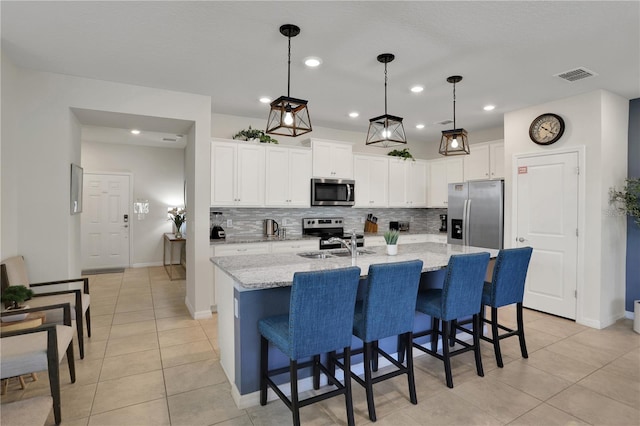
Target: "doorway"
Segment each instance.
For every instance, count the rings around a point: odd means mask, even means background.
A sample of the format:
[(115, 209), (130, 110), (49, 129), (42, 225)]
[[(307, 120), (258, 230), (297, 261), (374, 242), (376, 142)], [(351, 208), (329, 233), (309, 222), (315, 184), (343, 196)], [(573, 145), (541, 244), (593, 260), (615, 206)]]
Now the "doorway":
[(570, 319), (576, 319), (578, 266), (578, 251), (579, 153), (575, 151), (569, 152), (516, 156), (515, 185), (515, 218), (514, 223), (515, 247), (530, 246), (534, 249), (529, 267), (524, 297), (524, 306)]
[(127, 174), (105, 173), (93, 173), (87, 172), (84, 176), (83, 184), (84, 208), (81, 218), (82, 271), (107, 270), (126, 268), (130, 266), (130, 251), (131, 213), (129, 209), (132, 204), (131, 195), (131, 175)]

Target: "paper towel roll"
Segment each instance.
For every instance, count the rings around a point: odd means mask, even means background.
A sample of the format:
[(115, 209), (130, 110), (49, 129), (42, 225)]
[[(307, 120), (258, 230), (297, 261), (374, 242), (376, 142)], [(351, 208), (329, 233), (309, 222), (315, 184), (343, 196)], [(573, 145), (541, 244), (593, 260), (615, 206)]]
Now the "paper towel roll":
[(634, 300), (634, 322), (633, 329), (635, 332), (640, 334), (640, 300), (636, 300), (635, 302)]

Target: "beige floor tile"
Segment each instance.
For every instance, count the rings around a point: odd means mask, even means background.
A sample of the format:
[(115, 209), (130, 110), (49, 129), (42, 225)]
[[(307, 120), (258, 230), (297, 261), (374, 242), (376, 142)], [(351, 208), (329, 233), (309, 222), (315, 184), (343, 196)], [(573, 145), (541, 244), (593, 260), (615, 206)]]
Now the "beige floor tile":
[(248, 414), (243, 414), (243, 415), (224, 421), (216, 423), (215, 424), (214, 422), (215, 426), (253, 426), (251, 419)]
[[(254, 426), (287, 425), (292, 423), (292, 413), (280, 399), (276, 399), (268, 402), (266, 406), (257, 406), (251, 407), (246, 410)], [(346, 410), (343, 396), (338, 396), (329, 400), (307, 406), (300, 409), (301, 423), (305, 425), (320, 426), (332, 425), (336, 423), (334, 413), (323, 408), (322, 405), (326, 405), (328, 401), (334, 402), (341, 407), (337, 409), (339, 418), (342, 419), (342, 424), (346, 424)], [(359, 425), (366, 423), (358, 418), (354, 422)]]
[(131, 312), (121, 313), (116, 313), (113, 317), (113, 325), (117, 325), (130, 323), (151, 320), (155, 320), (155, 314), (153, 309), (149, 309), (147, 310), (135, 311)]
[(571, 358), (575, 361), (579, 361), (596, 367), (601, 367), (622, 355), (624, 352), (617, 351), (613, 348), (604, 348), (584, 345), (568, 338), (555, 343), (545, 348), (545, 349), (554, 353), (566, 356)]
[(183, 328), (196, 327), (200, 327), (200, 323), (196, 320), (184, 318), (165, 318), (156, 320), (157, 328), (158, 331), (162, 331)]
[(120, 313), (137, 311), (153, 309), (153, 304), (150, 298), (147, 300), (138, 301), (124, 300), (119, 300), (115, 308), (115, 313)]
[(547, 401), (547, 403), (568, 413), (586, 422), (596, 425), (636, 425), (640, 424), (640, 412), (637, 408), (633, 408), (619, 402), (613, 400), (601, 394), (585, 388), (579, 385), (574, 385)]
[(503, 368), (498, 368), (486, 374), (486, 378), (494, 378), (534, 397), (540, 400), (544, 401), (563, 390), (572, 385), (573, 383), (539, 369), (531, 366), (525, 359), (510, 363)]
[(519, 417), (509, 424), (509, 426), (555, 426), (578, 425), (588, 425), (588, 424), (575, 417), (545, 403), (543, 403), (532, 410)]
[[(61, 415), (64, 425), (69, 420), (87, 418), (91, 411), (97, 384), (90, 384), (66, 387), (61, 393)], [(24, 398), (29, 398), (35, 396), (46, 395), (50, 395), (49, 385), (44, 388), (36, 390), (27, 390), (24, 395)]]
[(161, 370), (130, 376), (98, 383), (98, 387), (96, 393), (91, 415), (93, 415), (150, 401), (165, 397), (164, 377)]
[[(88, 425), (89, 417), (84, 417), (86, 418), (72, 419), (67, 419), (63, 418), (61, 424), (64, 426), (86, 426)], [(52, 410), (48, 419), (47, 420), (46, 426), (55, 426), (55, 423), (53, 414), (53, 410)]]
[(610, 398), (636, 408), (640, 407), (640, 382), (636, 379), (630, 376), (614, 374), (607, 370), (602, 369), (593, 373), (577, 383), (586, 388), (604, 395)]
[(453, 392), (477, 407), (481, 407), (485, 411), (502, 422), (507, 422), (511, 421), (525, 413), (541, 403), (541, 401), (531, 396), (493, 378), (485, 377), (481, 379), (461, 384), (454, 387)]
[(211, 359), (218, 359), (218, 355), (213, 349), (209, 341), (207, 340), (203, 340), (199, 341), (172, 346), (161, 347), (161, 352), (162, 364), (163, 368), (167, 368), (189, 363)]
[(93, 313), (93, 309), (92, 308), (91, 319), (91, 323), (92, 329), (95, 327), (102, 327), (111, 326), (113, 321), (114, 317), (112, 314), (102, 315), (96, 315)]
[(108, 357), (137, 352), (158, 348), (158, 338), (156, 333), (151, 333), (147, 334), (143, 334), (131, 336), (123, 338), (109, 340), (106, 349), (105, 356)]
[(112, 305), (105, 305), (91, 306), (91, 315), (101, 316), (102, 315), (112, 315), (114, 314), (116, 305)]
[(171, 346), (201, 340), (205, 340), (208, 338), (200, 326), (183, 329), (167, 330), (158, 332), (158, 337), (161, 347)]
[(218, 360), (207, 360), (190, 363), (164, 369), (164, 376), (168, 395), (173, 395), (196, 389), (227, 382), (226, 376)]
[(629, 352), (623, 356), (613, 361), (602, 369), (608, 372), (613, 373), (627, 377), (640, 383), (640, 348)]
[(111, 328), (110, 325), (98, 327), (92, 323), (92, 334), (91, 338), (87, 338), (86, 331), (85, 329), (85, 343), (90, 339), (92, 341), (104, 341), (108, 340)]
[(141, 334), (146, 334), (156, 332), (156, 325), (155, 320), (149, 320), (145, 321), (115, 325), (111, 326), (111, 331), (109, 337), (111, 339), (116, 339)]
[[(106, 340), (102, 341), (93, 341), (93, 337), (89, 339), (85, 339), (85, 356), (84, 360), (99, 359), (104, 358), (107, 342)], [(75, 351), (75, 356), (76, 360), (79, 360), (79, 351)]]
[(182, 316), (186, 318), (191, 318), (188, 310), (185, 306), (172, 306), (174, 307), (158, 308), (154, 309), (155, 314), (155, 318), (157, 319)]
[(418, 410), (411, 410), (406, 413), (419, 424), (446, 425), (497, 425), (502, 423), (498, 419), (486, 411), (462, 398), (450, 390), (447, 390), (423, 401), (419, 401)]
[(127, 376), (129, 376), (162, 369), (162, 364), (160, 360), (160, 353), (159, 349), (153, 349), (151, 350), (138, 352), (105, 358), (99, 377), (99, 381), (105, 381)]
[(112, 294), (101, 296), (97, 296), (92, 293), (91, 296), (91, 307), (100, 306), (114, 306), (117, 302), (118, 296), (117, 292)]
[(153, 304), (155, 308), (178, 307), (183, 307), (185, 302), (184, 295), (180, 297), (164, 298), (158, 298), (154, 297)]
[[(103, 362), (103, 358), (89, 359), (85, 358), (84, 360), (77, 360), (75, 363), (76, 379), (76, 383), (65, 383), (63, 380), (62, 387), (88, 384), (97, 383), (99, 378)], [(69, 377), (68, 363), (64, 362), (60, 365), (60, 377)]]
[(589, 329), (575, 335), (568, 340), (573, 341), (591, 347), (598, 349), (605, 349), (621, 355), (626, 353), (631, 350), (640, 347), (640, 334), (629, 334), (626, 330), (622, 330), (613, 326), (601, 330)]
[(557, 376), (565, 380), (572, 382), (576, 382), (596, 370), (598, 367), (576, 360), (571, 357), (566, 356), (550, 351), (546, 348), (538, 351), (530, 355), (526, 361), (529, 365)]
[(166, 398), (156, 400), (134, 405), (114, 410), (91, 416), (88, 426), (108, 426), (121, 425), (150, 426), (166, 426), (170, 425), (169, 413)]
[(547, 316), (547, 317), (530, 322), (526, 327), (528, 329), (533, 329), (560, 337), (567, 337), (578, 333), (587, 329), (587, 327), (576, 323), (575, 321), (555, 317)]
[(228, 420), (245, 415), (245, 410), (241, 410), (236, 407), (235, 403), (231, 397), (228, 385), (214, 385), (168, 397), (168, 403), (172, 426), (190, 426), (209, 425)]

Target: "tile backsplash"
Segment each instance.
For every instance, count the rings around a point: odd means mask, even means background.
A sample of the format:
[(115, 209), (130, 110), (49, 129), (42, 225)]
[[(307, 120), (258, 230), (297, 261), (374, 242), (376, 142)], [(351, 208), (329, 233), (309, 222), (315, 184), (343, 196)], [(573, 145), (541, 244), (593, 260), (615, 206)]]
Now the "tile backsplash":
[[(310, 217), (343, 217), (346, 231), (354, 229), (358, 232), (363, 232), (366, 215), (371, 213), (378, 218), (379, 232), (387, 230), (391, 221), (409, 221), (411, 233), (439, 233), (440, 223), (439, 214), (447, 214), (447, 209), (405, 209), (401, 208), (367, 209), (344, 207), (315, 207), (303, 209), (271, 208), (217, 208), (211, 207), (210, 212), (216, 211), (223, 212), (222, 225), (228, 237), (263, 235), (263, 219), (273, 219), (291, 235), (299, 235), (302, 231), (302, 219)], [(210, 213), (210, 226), (213, 226), (213, 214)], [(227, 227), (227, 220), (232, 220), (232, 225)]]

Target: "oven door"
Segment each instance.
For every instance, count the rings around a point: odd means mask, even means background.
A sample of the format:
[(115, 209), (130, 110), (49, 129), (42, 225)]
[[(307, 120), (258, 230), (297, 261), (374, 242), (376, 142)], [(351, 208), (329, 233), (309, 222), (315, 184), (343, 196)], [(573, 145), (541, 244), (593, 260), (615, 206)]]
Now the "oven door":
[(355, 181), (346, 179), (311, 179), (311, 205), (316, 206), (353, 206), (355, 203)]

